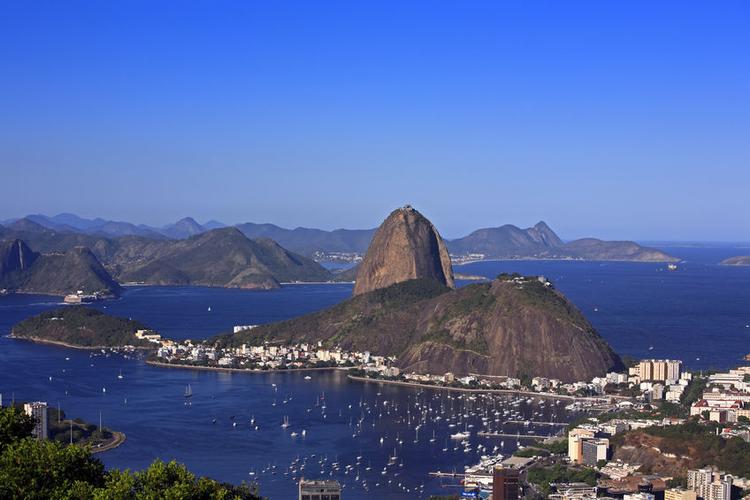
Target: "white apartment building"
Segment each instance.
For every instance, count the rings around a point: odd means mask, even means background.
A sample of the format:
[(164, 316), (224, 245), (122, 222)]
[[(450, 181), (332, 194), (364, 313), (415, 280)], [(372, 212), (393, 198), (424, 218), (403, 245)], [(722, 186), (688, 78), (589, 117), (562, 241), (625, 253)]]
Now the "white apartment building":
[(39, 440), (46, 440), (48, 437), (48, 427), (47, 406), (47, 402), (33, 402), (24, 404), (24, 410), (27, 415), (32, 416), (35, 420), (35, 426), (31, 433)]

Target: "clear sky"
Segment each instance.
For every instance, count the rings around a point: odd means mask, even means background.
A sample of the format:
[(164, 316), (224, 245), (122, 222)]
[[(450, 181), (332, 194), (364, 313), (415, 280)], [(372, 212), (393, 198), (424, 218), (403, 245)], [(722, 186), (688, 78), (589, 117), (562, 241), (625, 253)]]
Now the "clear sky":
[(154, 1), (17, 1), (0, 5), (0, 219), (26, 214), (67, 212), (157, 225), (188, 215), (202, 220), (272, 222), (285, 226), (373, 228), (395, 207), (410, 202), (428, 216), (448, 238), (476, 228), (511, 223), (526, 227), (543, 218), (566, 239), (586, 235), (610, 238), (750, 241), (750, 2), (631, 1), (399, 2)]

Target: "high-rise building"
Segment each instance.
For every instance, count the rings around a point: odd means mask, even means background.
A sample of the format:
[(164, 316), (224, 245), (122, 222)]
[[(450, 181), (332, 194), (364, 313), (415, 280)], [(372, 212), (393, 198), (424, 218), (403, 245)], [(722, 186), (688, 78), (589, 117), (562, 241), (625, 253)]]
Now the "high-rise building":
[(303, 478), (299, 482), (299, 500), (341, 500), (341, 487), (338, 481), (332, 480), (307, 480)]
[(609, 439), (583, 438), (582, 443), (581, 463), (588, 465), (594, 466), (601, 460), (607, 460), (608, 456), (609, 443)]
[(493, 475), (493, 491), (492, 496), (493, 500), (517, 500), (520, 498), (519, 483), (519, 472), (517, 469), (502, 467), (495, 467)]
[(639, 371), (641, 380), (653, 380), (653, 368), (651, 360), (642, 360), (639, 364)]
[(666, 380), (672, 381), (676, 381), (680, 379), (681, 373), (681, 366), (682, 362), (678, 360), (667, 360), (667, 367)]
[(704, 496), (700, 493), (704, 492), (703, 488), (707, 487), (713, 481), (713, 471), (709, 468), (703, 468), (705, 469), (689, 470), (687, 474), (687, 488), (696, 492), (700, 496)]
[(704, 469), (692, 470), (688, 470), (687, 482), (688, 488), (696, 493), (697, 497), (707, 500), (731, 500), (731, 493), (733, 482), (733, 476), (716, 472), (709, 468)]
[(678, 488), (673, 488), (665, 491), (664, 500), (697, 500), (697, 496), (695, 491)]
[(721, 477), (715, 477), (713, 482), (708, 486), (708, 494), (705, 498), (705, 500), (731, 500), (731, 494), (733, 481), (733, 477), (730, 475), (725, 475)]
[(681, 374), (681, 366), (682, 362), (678, 360), (663, 360), (649, 359), (640, 361), (638, 369), (640, 380), (645, 381), (675, 381), (679, 379)]
[(576, 463), (582, 463), (583, 458), (582, 453), (582, 444), (583, 438), (593, 438), (595, 435), (595, 430), (581, 427), (577, 427), (569, 431), (568, 436), (568, 455), (571, 462)]
[(48, 436), (47, 404), (46, 402), (32, 402), (24, 404), (24, 410), (27, 415), (32, 416), (35, 420), (35, 425), (32, 431), (33, 436), (40, 440), (45, 440)]

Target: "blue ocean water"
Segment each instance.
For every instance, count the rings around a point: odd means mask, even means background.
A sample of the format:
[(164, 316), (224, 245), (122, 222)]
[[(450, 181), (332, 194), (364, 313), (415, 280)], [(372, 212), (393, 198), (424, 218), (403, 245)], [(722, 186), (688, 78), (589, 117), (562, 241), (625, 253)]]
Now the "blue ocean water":
[(675, 271), (668, 271), (663, 263), (642, 263), (561, 261), (535, 261), (527, 260), (480, 262), (455, 267), (456, 272), (494, 277), (501, 272), (517, 272), (528, 275), (544, 275), (580, 309), (618, 354), (637, 357), (673, 358), (683, 360), (688, 368), (696, 370), (733, 367), (741, 363), (744, 356), (750, 352), (750, 267), (717, 266), (722, 259), (739, 253), (743, 249), (664, 248), (671, 254), (684, 259)]
[[(0, 388), (4, 400), (45, 400), (66, 410), (68, 414), (96, 422), (101, 411), (105, 426), (125, 432), (128, 440), (120, 447), (98, 456), (110, 467), (140, 469), (156, 458), (181, 460), (198, 473), (229, 481), (258, 480), (262, 493), (272, 498), (294, 498), (295, 477), (334, 477), (344, 483), (346, 498), (410, 498), (454, 491), (428, 476), (428, 471), (459, 469), (478, 460), (480, 443), (490, 448), (501, 443), (472, 435), (468, 452), (447, 437), (458, 429), (481, 425), (480, 417), (513, 407), (529, 419), (566, 421), (570, 417), (560, 405), (530, 403), (503, 397), (490, 400), (459, 398), (457, 394), (350, 382), (339, 372), (314, 372), (307, 381), (302, 373), (266, 374), (230, 374), (150, 367), (139, 360), (11, 340), (4, 336), (14, 323), (30, 315), (59, 306), (59, 298), (23, 295), (0, 297)], [(750, 349), (750, 269), (716, 266), (727, 250), (690, 249), (673, 249), (672, 253), (686, 259), (674, 273), (657, 264), (532, 261), (504, 261), (476, 263), (458, 267), (456, 272), (494, 276), (503, 271), (545, 275), (578, 306), (619, 354), (680, 358), (693, 369), (735, 366)], [(191, 287), (130, 287), (121, 299), (96, 304), (110, 313), (137, 319), (173, 338), (204, 338), (239, 324), (253, 324), (284, 319), (327, 307), (350, 296), (351, 285), (295, 285), (268, 292)], [(194, 389), (193, 404), (186, 407), (182, 395), (187, 383)], [(510, 424), (492, 424), (492, 430), (524, 432)], [(383, 469), (394, 450), (403, 465)], [(515, 439), (505, 439), (501, 451), (507, 455), (516, 447)], [(287, 476), (289, 465), (298, 458), (306, 467)], [(289, 416), (290, 428), (281, 429), (283, 417)], [(335, 460), (342, 465), (337, 473), (330, 468)]]

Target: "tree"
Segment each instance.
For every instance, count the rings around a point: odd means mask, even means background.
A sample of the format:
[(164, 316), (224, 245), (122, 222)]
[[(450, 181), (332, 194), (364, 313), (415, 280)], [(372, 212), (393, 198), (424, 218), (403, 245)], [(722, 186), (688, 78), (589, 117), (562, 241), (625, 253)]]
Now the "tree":
[(92, 457), (89, 447), (69, 445), (52, 440), (40, 441), (30, 437), (35, 421), (17, 408), (0, 408), (0, 499), (11, 498), (39, 499), (56, 498), (69, 500), (78, 499), (175, 499), (226, 499), (249, 500), (258, 498), (257, 489), (244, 484), (237, 486), (221, 483), (206, 477), (197, 477), (183, 465), (173, 461), (168, 463), (157, 460), (147, 470), (136, 472), (114, 470), (107, 472), (100, 461)]
[(113, 498), (141, 498), (148, 499), (152, 498), (183, 499), (256, 499), (256, 490), (244, 484), (238, 487), (228, 484), (223, 484), (205, 477), (197, 477), (182, 464), (173, 461), (166, 463), (157, 459), (151, 466), (143, 471), (132, 473), (128, 471), (111, 471), (107, 476), (106, 484), (103, 488), (94, 490), (91, 495), (95, 498), (103, 500)]
[(21, 409), (13, 407), (0, 407), (0, 450), (12, 442), (30, 436), (35, 424), (33, 417), (27, 415)]
[(29, 499), (66, 498), (73, 489), (75, 482), (86, 483), (93, 486), (104, 486), (104, 467), (101, 462), (91, 457), (90, 451), (86, 448), (65, 445), (54, 441), (40, 441), (27, 437), (8, 444), (0, 454), (0, 498), (25, 498)]

